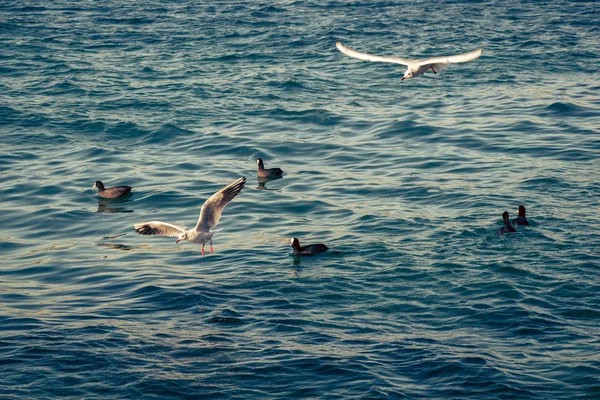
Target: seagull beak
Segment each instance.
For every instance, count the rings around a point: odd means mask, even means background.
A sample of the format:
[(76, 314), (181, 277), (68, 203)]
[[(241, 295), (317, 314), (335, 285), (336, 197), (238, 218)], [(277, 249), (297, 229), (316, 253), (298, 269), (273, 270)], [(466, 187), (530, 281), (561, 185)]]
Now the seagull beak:
[(176, 244), (180, 242), (181, 239), (177, 239), (176, 242)]
[(402, 81), (406, 79), (406, 77), (402, 77), (401, 80)]

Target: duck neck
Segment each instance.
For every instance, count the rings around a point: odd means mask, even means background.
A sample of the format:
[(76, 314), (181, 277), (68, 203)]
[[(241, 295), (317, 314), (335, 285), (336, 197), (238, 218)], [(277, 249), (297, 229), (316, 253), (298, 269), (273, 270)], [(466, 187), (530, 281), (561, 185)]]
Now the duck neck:
[(300, 248), (299, 241), (294, 241), (292, 244), (293, 250), (295, 255), (296, 254), (300, 252)]

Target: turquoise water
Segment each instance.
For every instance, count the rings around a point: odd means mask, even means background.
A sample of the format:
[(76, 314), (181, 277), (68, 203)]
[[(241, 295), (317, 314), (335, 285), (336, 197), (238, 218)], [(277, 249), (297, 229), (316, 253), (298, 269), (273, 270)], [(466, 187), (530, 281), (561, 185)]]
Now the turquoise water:
[[(599, 5), (595, 2), (422, 2), (392, 1), (174, 2), (8, 1), (0, 4), (0, 254), (0, 398), (214, 398), (235, 399), (298, 398), (590, 399), (600, 397), (600, 261), (600, 150)], [(215, 254), (202, 257), (199, 245), (134, 234), (132, 223), (158, 219), (193, 227), (204, 199), (242, 175), (249, 178), (245, 189), (225, 210), (214, 239)], [(334, 48), (336, 38), (359, 51), (416, 58), (461, 53), (484, 47), (482, 58), (432, 75), (401, 82), (404, 67), (349, 59)], [(497, 235), (505, 209), (514, 217), (519, 204), (526, 205), (531, 225), (511, 235)], [(109, 185), (133, 185), (132, 195), (121, 201), (101, 201), (91, 187), (97, 179)], [(295, 235), (305, 244), (323, 242), (332, 250), (315, 258), (293, 258), (288, 242)], [(285, 171), (284, 177), (261, 186), (256, 179), (256, 157)]]

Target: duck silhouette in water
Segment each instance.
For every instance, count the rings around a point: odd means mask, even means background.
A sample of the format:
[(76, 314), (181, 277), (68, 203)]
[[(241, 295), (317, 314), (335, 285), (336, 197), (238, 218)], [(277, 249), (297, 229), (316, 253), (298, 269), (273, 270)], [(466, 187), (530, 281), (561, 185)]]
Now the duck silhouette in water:
[(509, 214), (506, 210), (502, 215), (504, 223), (503, 227), (499, 228), (498, 234), (503, 235), (501, 234), (516, 232), (516, 229), (512, 226), (510, 221), (509, 218)]
[(514, 225), (529, 225), (529, 223), (525, 216), (526, 212), (526, 210), (524, 206), (520, 204), (518, 211), (518, 217), (513, 220), (512, 223)]
[(290, 246), (292, 246), (294, 255), (299, 256), (312, 256), (316, 254), (324, 252), (328, 250), (327, 246), (323, 244), (315, 244), (304, 246), (300, 246), (299, 240), (296, 238), (291, 238), (291, 242)]
[(264, 165), (263, 160), (260, 158), (257, 159), (258, 171), (258, 176), (259, 178), (263, 178), (276, 179), (282, 177), (282, 175), (284, 171), (279, 168), (275, 167), (276, 168), (265, 168)]
[(130, 193), (132, 189), (130, 186), (118, 186), (107, 188), (105, 188), (104, 184), (100, 181), (96, 181), (92, 188), (98, 188), (98, 196), (107, 199), (114, 199), (122, 197)]

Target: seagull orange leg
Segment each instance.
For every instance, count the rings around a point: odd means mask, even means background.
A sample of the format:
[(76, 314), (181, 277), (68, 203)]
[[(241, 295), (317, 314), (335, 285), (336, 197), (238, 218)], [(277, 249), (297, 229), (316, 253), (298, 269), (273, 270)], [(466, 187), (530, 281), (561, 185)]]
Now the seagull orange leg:
[(203, 257), (205, 255), (205, 251), (204, 246), (205, 248), (205, 243), (203, 243), (202, 247), (202, 251), (201, 252)]
[(212, 240), (210, 240), (210, 250), (211, 254), (214, 254), (214, 251), (212, 245)]

